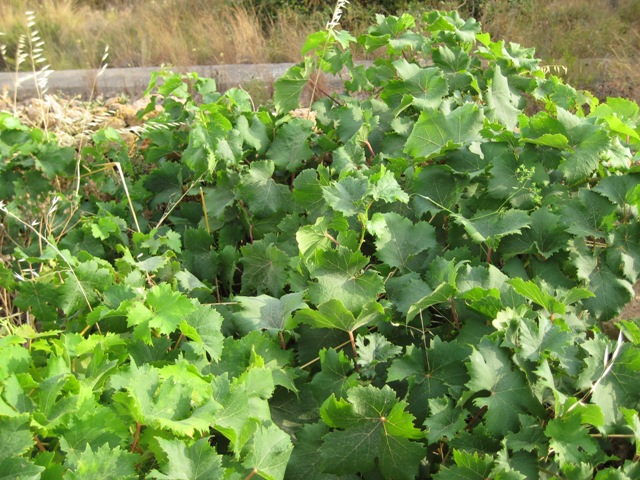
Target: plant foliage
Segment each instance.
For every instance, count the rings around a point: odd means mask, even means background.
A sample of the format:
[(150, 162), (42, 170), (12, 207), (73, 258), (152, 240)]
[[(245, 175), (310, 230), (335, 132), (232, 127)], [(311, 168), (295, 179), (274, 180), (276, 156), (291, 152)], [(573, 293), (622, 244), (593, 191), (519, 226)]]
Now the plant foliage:
[[(605, 104), (545, 73), (529, 49), (491, 39), (474, 20), (463, 20), (455, 13), (426, 13), (421, 30), (410, 15), (382, 17), (360, 38), (330, 28), (309, 37), (306, 58), (276, 81), (274, 106), (255, 109), (244, 90), (216, 91), (215, 82), (192, 75), (156, 74), (151, 82), (149, 111), (162, 104), (162, 112), (147, 122), (134, 149), (125, 144), (114, 130), (101, 130), (82, 151), (64, 148), (38, 128), (29, 128), (7, 113), (0, 113), (1, 196), (4, 200), (0, 275), (5, 313), (0, 344), (0, 478), (252, 478), (278, 479), (383, 478), (571, 478), (639, 478), (635, 444), (640, 435), (640, 330), (634, 321), (620, 321), (612, 337), (603, 328), (631, 299), (640, 271), (640, 172), (638, 168), (640, 109), (631, 101), (610, 98)], [(309, 110), (297, 110), (304, 88), (313, 89), (319, 72), (343, 75), (345, 92), (317, 100)], [(356, 44), (377, 56), (371, 65), (354, 64), (350, 49)]]

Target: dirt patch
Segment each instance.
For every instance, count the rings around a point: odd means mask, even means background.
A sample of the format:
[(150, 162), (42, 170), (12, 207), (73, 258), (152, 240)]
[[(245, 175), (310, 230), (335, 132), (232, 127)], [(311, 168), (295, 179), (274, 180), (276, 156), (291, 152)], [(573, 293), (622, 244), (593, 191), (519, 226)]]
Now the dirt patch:
[(623, 310), (620, 315), (620, 319), (627, 319), (640, 318), (640, 282), (635, 285), (634, 289), (635, 293), (635, 297)]

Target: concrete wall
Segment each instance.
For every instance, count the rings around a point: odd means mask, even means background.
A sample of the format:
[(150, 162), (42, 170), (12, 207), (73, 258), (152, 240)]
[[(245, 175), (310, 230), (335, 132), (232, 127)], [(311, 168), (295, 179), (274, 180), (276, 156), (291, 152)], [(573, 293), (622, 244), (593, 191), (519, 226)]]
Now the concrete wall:
[[(48, 93), (70, 96), (79, 96), (84, 99), (101, 95), (107, 98), (123, 94), (133, 99), (139, 98), (147, 87), (152, 72), (159, 71), (158, 67), (146, 68), (118, 68), (108, 69), (98, 76), (98, 70), (81, 70), (53, 71), (47, 78)], [(285, 63), (283, 64), (241, 64), (209, 66), (172, 67), (168, 70), (178, 73), (196, 72), (200, 77), (213, 78), (217, 81), (218, 90), (222, 92), (230, 88), (241, 86), (253, 94), (257, 93), (250, 90), (263, 88), (265, 95), (271, 96), (274, 81), (282, 75), (293, 64)], [(33, 75), (28, 73), (20, 73), (18, 77), (18, 99), (23, 100), (37, 96), (37, 91)], [(13, 73), (0, 73), (0, 92), (7, 91), (12, 98), (17, 76)], [(334, 92), (341, 88), (340, 79), (323, 77), (322, 84), (329, 92)]]

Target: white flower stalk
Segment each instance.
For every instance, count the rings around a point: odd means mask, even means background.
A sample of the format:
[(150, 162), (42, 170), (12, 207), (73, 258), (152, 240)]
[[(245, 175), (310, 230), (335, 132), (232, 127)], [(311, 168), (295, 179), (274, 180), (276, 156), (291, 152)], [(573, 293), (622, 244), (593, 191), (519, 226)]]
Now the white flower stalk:
[(349, 4), (349, 0), (338, 0), (331, 19), (326, 25), (326, 29), (330, 30), (334, 30), (338, 26), (341, 19), (344, 8)]

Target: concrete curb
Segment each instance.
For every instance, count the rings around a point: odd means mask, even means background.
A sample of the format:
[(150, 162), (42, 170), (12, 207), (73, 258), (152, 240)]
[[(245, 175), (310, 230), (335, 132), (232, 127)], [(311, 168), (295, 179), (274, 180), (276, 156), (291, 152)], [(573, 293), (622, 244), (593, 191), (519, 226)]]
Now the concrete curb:
[[(48, 93), (59, 94), (68, 97), (79, 96), (84, 99), (101, 95), (107, 98), (123, 94), (133, 99), (140, 98), (148, 85), (152, 72), (159, 71), (161, 67), (147, 67), (143, 68), (119, 68), (107, 69), (98, 77), (99, 70), (72, 70), (51, 72), (47, 79)], [(177, 73), (185, 73), (194, 72), (204, 78), (215, 78), (219, 92), (223, 92), (233, 87), (250, 85), (254, 88), (259, 87), (264, 88), (269, 96), (272, 92), (273, 82), (281, 76), (294, 64), (288, 63), (279, 64), (242, 64), (203, 66), (172, 67), (167, 69)], [(17, 97), (19, 101), (37, 96), (36, 81), (31, 73), (19, 73), (18, 78)], [(16, 75), (12, 73), (0, 73), (0, 93), (6, 91), (13, 98)], [(325, 78), (322, 83), (332, 92), (341, 89), (342, 83), (338, 78)]]

